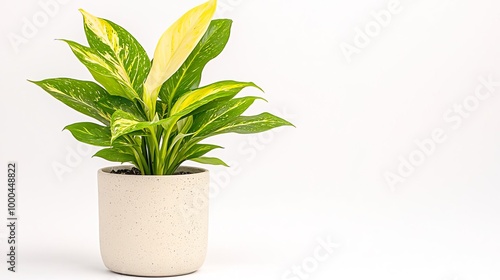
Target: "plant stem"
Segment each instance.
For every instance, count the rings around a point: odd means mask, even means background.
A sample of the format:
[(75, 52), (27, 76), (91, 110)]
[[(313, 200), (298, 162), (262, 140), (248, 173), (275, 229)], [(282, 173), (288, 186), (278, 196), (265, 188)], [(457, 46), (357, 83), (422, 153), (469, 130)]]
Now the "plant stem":
[(151, 135), (147, 138), (150, 140), (149, 146), (151, 155), (151, 166), (152, 170), (154, 173), (154, 175), (161, 175), (160, 163), (159, 159), (161, 158), (159, 151), (159, 145), (155, 130), (152, 128), (148, 129)]
[(149, 173), (149, 170), (145, 156), (147, 156), (147, 153), (141, 153), (141, 147), (137, 146), (136, 144), (137, 144), (132, 136), (127, 135), (126, 138), (128, 141), (132, 146), (132, 151), (134, 152), (134, 156), (136, 159), (136, 163), (142, 174), (146, 174), (145, 175)]
[(163, 136), (162, 143), (160, 151), (160, 158), (162, 159), (161, 166), (161, 173), (165, 175), (168, 168), (168, 165), (166, 165), (167, 161), (167, 157), (168, 153), (167, 152), (169, 139), (170, 135), (173, 125), (171, 125), (164, 131)]
[(133, 148), (132, 150), (134, 154), (134, 158), (135, 157), (137, 162), (137, 166), (141, 172), (141, 174), (147, 174), (147, 169), (146, 171), (144, 163), (143, 161), (143, 157), (141, 157), (140, 152), (135, 149), (137, 148)]
[(169, 153), (169, 155), (171, 155), (168, 162), (170, 167), (174, 162), (177, 157), (178, 153), (178, 151), (179, 147), (184, 140), (180, 140), (175, 144), (173, 148)]

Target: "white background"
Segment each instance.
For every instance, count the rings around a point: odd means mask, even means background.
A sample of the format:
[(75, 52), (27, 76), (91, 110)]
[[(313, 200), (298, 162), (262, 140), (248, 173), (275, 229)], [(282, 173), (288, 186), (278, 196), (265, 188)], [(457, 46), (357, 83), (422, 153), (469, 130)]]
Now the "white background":
[[(267, 0), (220, 0), (219, 17), (234, 19), (232, 38), (223, 54), (206, 68), (203, 83), (227, 79), (253, 81), (265, 89), (269, 103), (257, 105), (254, 112), (267, 110), (291, 120), (297, 127), (280, 129), (260, 136), (226, 135), (210, 141), (225, 146), (225, 150), (213, 153), (232, 164), (234, 169), (212, 168), (212, 187), (209, 253), (201, 270), (182, 279), (301, 279), (284, 276), (292, 267), (306, 265), (307, 279), (487, 280), (500, 278), (500, 87), (480, 102), (474, 95), (481, 76), (500, 80), (500, 2), (492, 0), (400, 0), (401, 12), (392, 15), (391, 21), (350, 57), (344, 55), (340, 46), (355, 45), (356, 28), (365, 29), (373, 19), (372, 13), (387, 9), (389, 0), (329, 1)], [(0, 108), (2, 130), (0, 140), (1, 182), (6, 182), (6, 163), (11, 159), (19, 164), (19, 273), (8, 273), (2, 256), (0, 279), (126, 279), (106, 270), (99, 256), (96, 170), (111, 163), (90, 157), (95, 151), (77, 143), (68, 132), (60, 132), (65, 125), (86, 119), (25, 80), (64, 76), (88, 80), (90, 76), (64, 43), (52, 40), (59, 37), (85, 42), (79, 8), (119, 23), (135, 35), (151, 55), (161, 33), (182, 13), (202, 1), (67, 1), (43, 23), (43, 9), (37, 0), (11, 1), (2, 0), (0, 26), (2, 97)], [(385, 178), (388, 171), (397, 174), (402, 157), (407, 159), (416, 154), (418, 166), (393, 188)], [(323, 263), (312, 259), (320, 239), (330, 238), (338, 245)], [(422, 159), (416, 142), (430, 137), (436, 129), (442, 132), (441, 141)], [(37, 31), (23, 36), (22, 27), (39, 15)], [(450, 110), (465, 100), (469, 109), (462, 117)], [(6, 228), (1, 226), (0, 254), (6, 255)], [(6, 209), (6, 183), (2, 183), (0, 208)], [(25, 37), (21, 45), (11, 43), (12, 36)], [(56, 172), (54, 166), (67, 167), (64, 174)]]

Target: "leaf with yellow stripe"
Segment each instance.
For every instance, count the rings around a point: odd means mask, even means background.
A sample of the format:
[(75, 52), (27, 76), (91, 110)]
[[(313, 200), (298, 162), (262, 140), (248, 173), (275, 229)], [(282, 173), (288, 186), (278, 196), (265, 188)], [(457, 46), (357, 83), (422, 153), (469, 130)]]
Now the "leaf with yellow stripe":
[(183, 155), (182, 155), (186, 161), (187, 160), (194, 158), (198, 158), (215, 149), (222, 149), (222, 147), (217, 145), (207, 144), (195, 144), (187, 149)]
[(75, 55), (87, 68), (96, 81), (100, 83), (111, 95), (121, 96), (131, 100), (133, 100), (140, 97), (131, 86), (127, 80), (128, 78), (126, 71), (119, 66), (118, 62), (108, 60), (97, 51), (93, 49), (69, 40), (62, 40), (67, 43)]
[(118, 110), (113, 115), (111, 121), (111, 132), (112, 136), (111, 141), (113, 144), (115, 140), (120, 137), (137, 131), (146, 129), (160, 125), (170, 125), (174, 124), (179, 119), (172, 117), (160, 120), (146, 121), (142, 121), (137, 118), (133, 115), (124, 111)]
[(151, 63), (145, 50), (139, 43), (130, 33), (120, 26), (108, 20), (96, 17), (82, 9), (80, 9), (84, 19), (84, 27), (88, 43), (90, 47), (102, 55), (102, 57), (118, 67), (121, 74), (120, 76), (126, 84), (138, 93), (142, 93), (143, 84), (150, 69)]
[(196, 116), (192, 129), (195, 137), (201, 137), (208, 135), (229, 123), (241, 115), (253, 104), (255, 100), (259, 99), (266, 100), (259, 97), (248, 96), (245, 97), (233, 99), (226, 101), (217, 102), (214, 107), (201, 113)]
[(210, 136), (226, 133), (251, 134), (263, 132), (277, 127), (284, 126), (295, 126), (287, 121), (283, 119), (269, 113), (263, 113), (255, 116), (241, 116), (237, 118), (223, 127), (212, 133)]
[(216, 20), (212, 20), (208, 29), (195, 48), (180, 68), (163, 85), (159, 94), (162, 100), (169, 105), (172, 105), (180, 96), (189, 91), (198, 87), (201, 80), (202, 72), (207, 63), (219, 55), (223, 50), (229, 40), (232, 21), (228, 19), (218, 19)]
[(128, 162), (132, 163), (137, 166), (137, 161), (135, 157), (134, 156), (132, 149), (128, 147), (114, 147), (112, 148), (106, 148), (102, 149), (96, 153), (93, 157), (99, 157), (112, 162), (118, 162), (123, 163)]
[(211, 0), (192, 9), (186, 13), (165, 31), (158, 42), (154, 55), (152, 66), (145, 83), (145, 94), (143, 99), (148, 107), (153, 111), (160, 88), (164, 82), (172, 76), (181, 66), (191, 53), (205, 33), (208, 28), (217, 6), (217, 0)]
[(251, 82), (221, 81), (192, 91), (186, 94), (179, 99), (170, 111), (171, 115), (165, 119), (149, 121), (141, 121), (131, 114), (123, 111), (117, 111), (113, 114), (111, 122), (112, 142), (120, 136), (136, 131), (141, 130), (159, 125), (162, 125), (167, 131), (171, 131), (174, 125), (183, 117), (204, 105), (208, 104), (212, 101), (223, 98), (229, 98), (233, 97), (243, 89), (247, 87), (255, 87), (260, 89), (258, 86)]
[(82, 122), (80, 123), (75, 123), (67, 126), (63, 129), (70, 131), (73, 136), (79, 141), (88, 144), (96, 146), (108, 147), (111, 146), (111, 135), (110, 128), (105, 126), (100, 126), (100, 125), (88, 122)]
[(185, 94), (180, 98), (177, 101), (172, 108), (170, 112), (171, 115), (183, 115), (187, 114), (208, 103), (214, 100), (221, 98), (232, 98), (237, 94), (243, 89), (247, 87), (254, 87), (261, 90), (258, 86), (251, 82), (225, 81), (221, 81), (212, 84), (189, 92)]
[[(78, 123), (75, 123), (67, 126), (63, 129), (70, 131), (73, 136), (79, 141), (88, 144), (96, 146), (107, 147), (111, 147), (111, 132), (109, 126), (102, 126), (94, 123), (86, 122), (82, 122)], [(115, 146), (130, 146), (134, 144), (129, 143), (120, 138), (112, 144)]]
[(88, 81), (84, 81), (68, 78), (56, 78), (39, 81), (29, 81), (39, 86), (55, 98), (63, 103), (79, 112), (96, 119), (108, 126), (113, 113), (117, 110), (123, 110), (140, 119), (144, 118), (141, 111), (139, 111), (133, 102), (125, 98), (111, 95), (104, 89), (96, 83)]

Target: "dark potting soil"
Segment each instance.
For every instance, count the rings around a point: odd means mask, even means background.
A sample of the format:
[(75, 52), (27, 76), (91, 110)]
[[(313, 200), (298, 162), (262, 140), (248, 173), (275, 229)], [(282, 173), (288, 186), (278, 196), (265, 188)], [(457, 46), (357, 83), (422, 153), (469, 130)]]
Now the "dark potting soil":
[(117, 174), (134, 175), (141, 175), (141, 171), (138, 169), (134, 167), (131, 169), (125, 169), (113, 170), (112, 169), (111, 174)]
[[(142, 175), (140, 170), (134, 167), (131, 169), (125, 169), (113, 170), (109, 173), (113, 174), (117, 174), (132, 175)], [(173, 175), (189, 175), (193, 173), (189, 172), (179, 171), (181, 172), (177, 172)]]

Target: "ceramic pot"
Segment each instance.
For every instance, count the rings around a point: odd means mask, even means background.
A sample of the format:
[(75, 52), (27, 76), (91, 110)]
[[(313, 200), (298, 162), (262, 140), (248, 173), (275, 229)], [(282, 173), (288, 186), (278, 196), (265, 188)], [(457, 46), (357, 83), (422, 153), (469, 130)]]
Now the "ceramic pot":
[(112, 170), (131, 168), (130, 166), (119, 166), (115, 167), (104, 168), (98, 171), (99, 219), (100, 244), (101, 256), (106, 267), (110, 270), (122, 274), (138, 276), (173, 276), (191, 273), (197, 270), (202, 266), (207, 252), (208, 232), (208, 208), (209, 172), (205, 169), (189, 167), (182, 167), (176, 172), (187, 172), (191, 174), (184, 175), (150, 176), (111, 174)]

